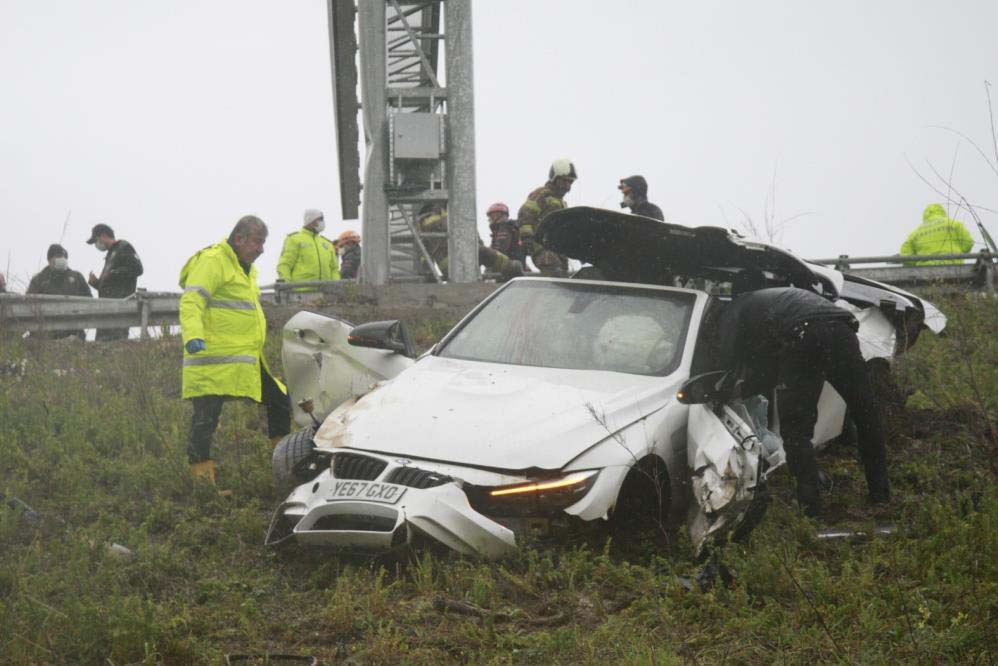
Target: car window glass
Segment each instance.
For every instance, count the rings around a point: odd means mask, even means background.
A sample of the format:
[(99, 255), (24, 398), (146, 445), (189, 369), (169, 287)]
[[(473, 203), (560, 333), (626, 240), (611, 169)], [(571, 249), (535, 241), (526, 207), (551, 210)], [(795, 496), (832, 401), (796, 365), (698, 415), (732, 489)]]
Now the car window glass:
[(559, 282), (538, 281), (516, 282), (499, 293), (445, 343), (439, 354), (446, 357), (523, 365), (661, 375), (671, 372), (679, 363), (694, 300), (693, 294), (651, 289)]

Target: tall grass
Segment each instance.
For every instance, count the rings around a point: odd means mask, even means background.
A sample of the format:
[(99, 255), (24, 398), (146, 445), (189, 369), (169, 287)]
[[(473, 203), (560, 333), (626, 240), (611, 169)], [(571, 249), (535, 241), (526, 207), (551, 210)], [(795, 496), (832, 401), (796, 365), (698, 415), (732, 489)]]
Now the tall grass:
[[(916, 394), (890, 450), (896, 501), (885, 514), (864, 506), (862, 475), (851, 450), (831, 451), (821, 462), (837, 485), (828, 507), (837, 524), (866, 528), (876, 520), (895, 521), (899, 535), (858, 544), (816, 540), (813, 524), (797, 514), (785, 474), (776, 479), (772, 509), (747, 545), (728, 545), (724, 559), (736, 576), (733, 586), (689, 593), (681, 580), (698, 572), (685, 537), (666, 550), (655, 527), (612, 538), (599, 527), (576, 530), (560, 540), (534, 542), (509, 559), (495, 564), (428, 550), (389, 559), (350, 558), (323, 551), (265, 549), (262, 536), (277, 498), (270, 481), (269, 451), (259, 407), (244, 403), (227, 404), (216, 439), (221, 484), (233, 490), (232, 498), (219, 497), (208, 484), (192, 482), (184, 459), (190, 407), (179, 399), (179, 342), (175, 339), (106, 344), (0, 342), (0, 364), (24, 361), (24, 375), (0, 375), (0, 492), (22, 499), (42, 516), (36, 524), (4, 503), (0, 513), (0, 663), (218, 663), (226, 653), (310, 653), (331, 664), (351, 657), (354, 663), (632, 663), (822, 661), (873, 663), (992, 662), (998, 602), (998, 491), (983, 425), (993, 423), (998, 372), (994, 351), (998, 315), (993, 301), (967, 299), (942, 303), (953, 328), (944, 339), (924, 335), (899, 368), (899, 381)], [(130, 549), (131, 557), (108, 548), (112, 542)], [(276, 368), (277, 336), (267, 346)], [(422, 335), (445, 328), (426, 324)]]

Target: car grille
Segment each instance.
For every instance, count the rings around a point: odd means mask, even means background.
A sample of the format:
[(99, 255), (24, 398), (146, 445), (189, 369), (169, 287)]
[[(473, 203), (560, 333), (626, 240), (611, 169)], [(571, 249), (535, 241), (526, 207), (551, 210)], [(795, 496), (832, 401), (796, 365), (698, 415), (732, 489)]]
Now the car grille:
[(332, 467), (333, 476), (338, 479), (365, 480), (375, 480), (384, 470), (387, 465), (384, 461), (366, 456), (348, 453), (338, 453), (333, 456)]
[(317, 520), (311, 529), (319, 531), (351, 531), (374, 532), (392, 532), (396, 522), (395, 518), (357, 514), (324, 515)]
[(442, 474), (431, 472), (414, 467), (404, 466), (397, 468), (391, 472), (384, 481), (418, 489), (426, 489), (439, 486), (454, 480), (450, 477)]

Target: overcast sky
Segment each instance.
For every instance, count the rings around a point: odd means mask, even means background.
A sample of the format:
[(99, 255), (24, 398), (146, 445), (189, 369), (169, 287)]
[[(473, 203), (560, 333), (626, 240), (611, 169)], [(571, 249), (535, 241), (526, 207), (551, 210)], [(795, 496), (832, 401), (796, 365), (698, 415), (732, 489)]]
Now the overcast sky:
[[(895, 253), (928, 202), (942, 199), (915, 175), (907, 159), (930, 177), (930, 162), (975, 204), (998, 209), (998, 177), (970, 144), (938, 126), (965, 133), (994, 158), (984, 80), (998, 81), (998, 3), (993, 0), (916, 1), (736, 2), (477, 0), (474, 4), (478, 205), (481, 231), (487, 239), (484, 209), (496, 199), (516, 210), (530, 190), (543, 183), (553, 158), (570, 157), (580, 173), (568, 203), (618, 208), (618, 179), (641, 172), (668, 220), (691, 225), (739, 226), (743, 211), (762, 223), (773, 183), (773, 220), (787, 223), (781, 242), (804, 257)], [(152, 290), (176, 290), (177, 273), (189, 254), (225, 236), (241, 214), (257, 213), (271, 226), (271, 238), (258, 264), (263, 282), (272, 281), (282, 237), (300, 226), (304, 207), (323, 208), (331, 237), (360, 223), (340, 221), (325, 0), (262, 1), (0, 0), (0, 224), (4, 230), (0, 266), (18, 292), (43, 265), (48, 244), (62, 240), (74, 269), (99, 272), (103, 256), (84, 242), (93, 223), (106, 222), (136, 247), (147, 269), (139, 284)], [(994, 236), (998, 215), (983, 214)]]

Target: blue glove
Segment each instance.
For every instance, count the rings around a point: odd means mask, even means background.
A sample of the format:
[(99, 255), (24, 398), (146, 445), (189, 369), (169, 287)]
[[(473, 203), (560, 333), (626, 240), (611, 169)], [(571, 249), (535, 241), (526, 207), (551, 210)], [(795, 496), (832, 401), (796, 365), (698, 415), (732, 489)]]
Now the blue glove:
[(202, 351), (206, 350), (206, 345), (204, 339), (190, 339), (186, 344), (186, 351), (190, 354), (195, 354)]

